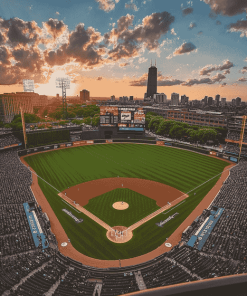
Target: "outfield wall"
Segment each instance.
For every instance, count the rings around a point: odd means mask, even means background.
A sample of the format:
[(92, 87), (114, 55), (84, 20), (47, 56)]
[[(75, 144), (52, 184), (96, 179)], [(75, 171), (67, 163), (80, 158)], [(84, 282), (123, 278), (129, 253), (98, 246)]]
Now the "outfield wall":
[(238, 162), (237, 158), (221, 153), (200, 148), (188, 145), (177, 143), (165, 141), (148, 140), (140, 139), (96, 139), (92, 140), (83, 140), (71, 142), (54, 144), (22, 150), (17, 152), (19, 156), (28, 155), (34, 153), (47, 151), (51, 150), (62, 149), (72, 147), (76, 147), (88, 145), (99, 144), (125, 143), (148, 144), (161, 146), (176, 147), (181, 149), (188, 150), (207, 155), (210, 155), (229, 160), (235, 163)]

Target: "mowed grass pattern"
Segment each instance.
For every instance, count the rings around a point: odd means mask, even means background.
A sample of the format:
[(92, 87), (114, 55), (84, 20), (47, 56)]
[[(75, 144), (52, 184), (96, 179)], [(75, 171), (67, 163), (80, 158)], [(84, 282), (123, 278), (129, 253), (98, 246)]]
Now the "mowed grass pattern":
[[(161, 214), (135, 229), (133, 238), (125, 244), (115, 244), (106, 238), (106, 230), (85, 215), (76, 213), (61, 200), (54, 189), (39, 179), (39, 184), (75, 248), (86, 255), (94, 258), (112, 260), (136, 257), (151, 251), (161, 245), (175, 230), (195, 208), (215, 184), (219, 178), (218, 176), (195, 190), (195, 196), (193, 189), (221, 172), (229, 164), (222, 160), (209, 157), (189, 151), (151, 145), (123, 144), (112, 144), (108, 145), (97, 145), (72, 148), (33, 155), (25, 158), (28, 164), (44, 179), (60, 191), (77, 184), (97, 179), (113, 177), (123, 177), (147, 179), (166, 184), (186, 193), (192, 190), (185, 202), (173, 210), (179, 214), (174, 219), (165, 224), (163, 228), (159, 228), (154, 224), (166, 218), (174, 212), (171, 211), (167, 215)], [(62, 207), (71, 210), (76, 217), (80, 217), (84, 219), (83, 223), (77, 224), (69, 216), (62, 212)], [(113, 225), (117, 225), (112, 221)]]
[[(83, 208), (85, 208), (99, 218), (111, 226), (124, 226), (128, 227), (137, 222), (143, 218), (154, 212), (160, 208), (156, 203), (156, 201), (150, 198), (145, 196), (126, 188), (119, 188), (114, 190), (113, 190), (92, 199), (88, 201), (90, 202)], [(124, 210), (117, 210), (113, 208), (113, 204), (119, 201), (123, 201), (129, 204), (128, 208)]]

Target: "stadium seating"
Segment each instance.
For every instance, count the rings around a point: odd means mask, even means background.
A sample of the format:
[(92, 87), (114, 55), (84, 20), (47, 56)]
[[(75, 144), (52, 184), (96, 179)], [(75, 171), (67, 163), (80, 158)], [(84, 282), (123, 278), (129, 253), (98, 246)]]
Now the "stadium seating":
[(15, 144), (18, 144), (20, 141), (12, 134), (6, 134), (6, 135), (1, 137), (0, 140), (0, 148), (3, 147)]
[[(148, 262), (133, 266), (123, 268), (101, 269), (91, 268), (62, 255), (58, 250), (56, 240), (50, 231), (46, 229), (46, 222), (42, 211), (36, 214), (42, 228), (46, 233), (50, 244), (49, 248), (35, 247), (23, 206), (24, 202), (36, 202), (30, 188), (32, 177), (30, 172), (19, 160), (16, 148), (11, 150), (0, 151), (0, 294), (21, 296), (36, 295), (43, 295), (49, 291), (57, 296), (64, 295), (93, 295), (96, 285), (95, 279), (102, 285), (101, 295), (119, 295), (140, 290), (139, 289), (134, 272), (140, 272), (147, 288), (152, 288), (216, 277), (247, 272), (246, 256), (247, 236), (246, 224), (247, 220), (247, 162), (243, 160), (237, 165), (231, 169), (230, 174), (208, 210), (204, 210), (202, 214), (191, 225), (179, 244), (170, 251)], [(224, 211), (200, 252), (196, 247), (191, 247), (186, 244), (191, 236), (196, 232), (214, 206), (224, 208)], [(0, 138), (0, 147), (5, 146), (7, 142), (2, 143)]]

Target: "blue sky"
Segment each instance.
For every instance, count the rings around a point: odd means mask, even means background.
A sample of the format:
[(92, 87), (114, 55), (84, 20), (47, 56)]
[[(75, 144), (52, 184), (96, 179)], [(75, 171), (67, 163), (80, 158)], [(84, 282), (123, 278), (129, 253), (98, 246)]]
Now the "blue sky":
[(154, 0), (64, 0), (57, 1), (10, 0), (0, 0), (0, 32), (2, 36), (0, 58), (0, 92), (22, 91), (22, 79), (33, 79), (36, 87), (35, 91), (41, 94), (53, 95), (57, 92), (54, 81), (55, 77), (67, 75), (71, 80), (71, 87), (68, 94), (73, 95), (79, 94), (79, 90), (87, 88), (92, 96), (106, 97), (115, 94), (116, 97), (124, 95), (142, 98), (146, 90), (147, 71), (151, 61), (156, 62), (159, 73), (158, 84), (158, 92), (164, 92), (170, 99), (170, 94), (174, 91), (188, 96), (192, 99), (201, 99), (206, 95), (214, 97), (217, 93), (229, 100), (238, 96), (247, 101), (246, 89), (247, 83), (247, 1), (237, 0), (166, 1)]

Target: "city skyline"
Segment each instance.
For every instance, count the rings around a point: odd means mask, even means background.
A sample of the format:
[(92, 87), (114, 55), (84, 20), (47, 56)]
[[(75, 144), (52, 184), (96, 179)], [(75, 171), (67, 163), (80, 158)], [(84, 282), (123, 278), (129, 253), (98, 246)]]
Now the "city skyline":
[(148, 69), (152, 60), (156, 62), (158, 73), (158, 93), (165, 93), (169, 100), (173, 92), (188, 96), (190, 100), (201, 100), (206, 96), (215, 98), (217, 94), (229, 101), (237, 97), (247, 102), (247, 56), (246, 49), (247, 27), (247, 1), (216, 0), (184, 1), (177, 0), (166, 3), (156, 0), (107, 0), (81, 1), (77, 0), (49, 1), (25, 0), (21, 3), (16, 0), (0, 0), (0, 93), (23, 91), (22, 79), (33, 79), (36, 94), (54, 96), (62, 91), (56, 89), (55, 81), (57, 77), (70, 77), (71, 87), (67, 92), (67, 96), (78, 95), (82, 89), (88, 89), (91, 97), (132, 96), (142, 99), (147, 89)]

